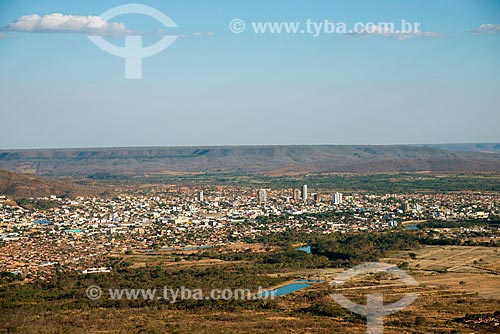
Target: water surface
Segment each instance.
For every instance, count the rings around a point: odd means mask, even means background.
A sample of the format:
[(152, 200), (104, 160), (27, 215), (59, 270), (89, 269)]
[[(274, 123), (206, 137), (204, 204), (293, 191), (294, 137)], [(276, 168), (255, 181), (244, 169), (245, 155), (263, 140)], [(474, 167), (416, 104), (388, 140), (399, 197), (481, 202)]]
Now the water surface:
[(311, 286), (311, 284), (301, 283), (293, 283), (277, 288), (273, 290), (267, 291), (259, 295), (265, 297), (274, 294), (274, 296), (282, 296)]

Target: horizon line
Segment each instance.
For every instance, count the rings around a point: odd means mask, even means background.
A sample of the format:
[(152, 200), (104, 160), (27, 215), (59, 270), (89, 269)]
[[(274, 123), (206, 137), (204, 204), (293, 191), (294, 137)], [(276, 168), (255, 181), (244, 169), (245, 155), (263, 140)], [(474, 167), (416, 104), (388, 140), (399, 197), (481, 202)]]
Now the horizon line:
[(69, 149), (67, 150), (92, 149), (125, 149), (129, 148), (133, 149), (160, 148), (211, 148), (234, 147), (297, 147), (304, 146), (309, 147), (332, 146), (368, 146), (372, 147), (379, 146), (379, 147), (386, 146), (426, 146), (449, 145), (500, 145), (500, 141), (498, 142), (458, 142), (436, 143), (418, 143), (396, 144), (239, 144), (201, 145), (148, 145), (126, 146), (93, 146), (71, 147), (41, 147), (19, 148), (0, 148), (0, 150), (5, 151), (49, 150), (62, 150)]

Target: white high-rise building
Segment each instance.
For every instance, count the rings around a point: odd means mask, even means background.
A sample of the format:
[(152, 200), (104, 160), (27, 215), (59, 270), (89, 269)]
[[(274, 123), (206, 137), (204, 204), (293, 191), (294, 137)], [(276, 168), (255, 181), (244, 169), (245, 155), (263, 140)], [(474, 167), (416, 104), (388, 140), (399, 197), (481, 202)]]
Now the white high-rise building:
[(332, 195), (333, 203), (333, 204), (337, 205), (342, 204), (342, 200), (343, 194), (338, 192), (337, 192)]
[(259, 189), (258, 194), (258, 198), (259, 202), (261, 202), (262, 203), (267, 201), (267, 190), (265, 189)]
[(307, 185), (303, 185), (301, 189), (301, 197), (303, 201), (307, 201), (308, 199), (308, 192)]
[(293, 200), (295, 201), (299, 201), (301, 198), (301, 191), (297, 189), (294, 189), (293, 192)]

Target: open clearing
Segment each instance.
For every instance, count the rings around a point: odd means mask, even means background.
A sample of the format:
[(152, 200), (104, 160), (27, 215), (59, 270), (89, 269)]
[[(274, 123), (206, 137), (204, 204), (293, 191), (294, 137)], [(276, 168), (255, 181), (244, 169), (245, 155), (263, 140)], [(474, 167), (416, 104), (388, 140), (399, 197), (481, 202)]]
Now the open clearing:
[[(498, 248), (488, 247), (444, 246), (427, 246), (418, 250), (407, 252), (397, 252), (393, 257), (385, 259), (384, 261), (397, 264), (401, 264), (403, 261), (408, 263), (408, 271), (421, 285), (436, 288), (451, 289), (471, 293), (477, 293), (484, 298), (496, 299), (500, 300), (500, 254)], [(414, 253), (413, 259), (409, 254)]]

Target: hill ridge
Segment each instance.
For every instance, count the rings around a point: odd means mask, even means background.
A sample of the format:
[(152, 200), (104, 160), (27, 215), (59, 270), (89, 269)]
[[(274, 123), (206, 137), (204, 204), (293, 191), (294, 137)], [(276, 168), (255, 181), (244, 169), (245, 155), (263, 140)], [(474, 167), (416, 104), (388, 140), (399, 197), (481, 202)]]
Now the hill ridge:
[(0, 169), (51, 176), (80, 176), (87, 177), (97, 173), (106, 173), (120, 175), (169, 172), (230, 172), (253, 173), (279, 173), (283, 171), (310, 173), (343, 172), (363, 173), (368, 172), (402, 172), (427, 171), (500, 172), (500, 144), (444, 144), (436, 145), (257, 145), (235, 146), (187, 146), (165, 147), (93, 148), (5, 150), (0, 150)]

